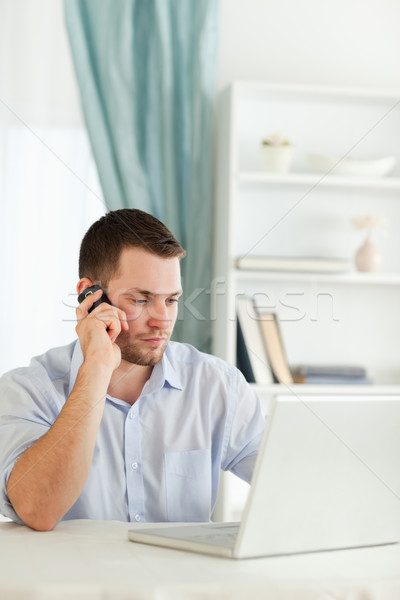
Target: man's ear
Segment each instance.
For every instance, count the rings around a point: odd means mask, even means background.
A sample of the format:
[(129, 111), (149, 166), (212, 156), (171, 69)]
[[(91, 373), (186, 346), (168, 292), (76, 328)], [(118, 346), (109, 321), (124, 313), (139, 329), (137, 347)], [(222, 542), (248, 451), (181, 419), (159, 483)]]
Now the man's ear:
[(86, 277), (80, 279), (77, 285), (77, 291), (78, 295), (80, 294), (86, 289), (94, 285), (95, 284), (90, 278), (86, 278)]

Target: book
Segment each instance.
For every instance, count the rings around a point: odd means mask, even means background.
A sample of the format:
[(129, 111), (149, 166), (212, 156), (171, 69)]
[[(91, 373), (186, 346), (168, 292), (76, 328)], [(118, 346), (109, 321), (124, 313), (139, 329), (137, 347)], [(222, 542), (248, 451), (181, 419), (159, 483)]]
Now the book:
[(364, 367), (356, 365), (343, 365), (339, 364), (327, 365), (326, 364), (322, 365), (304, 364), (306, 365), (298, 365), (293, 368), (293, 375), (298, 378), (316, 377), (366, 377), (367, 373)]
[(358, 365), (343, 365), (339, 364), (325, 365), (311, 365), (300, 365), (293, 367), (292, 372), (295, 383), (301, 383), (335, 385), (357, 385), (372, 384), (373, 382), (368, 376), (365, 368)]
[(243, 256), (236, 259), (236, 265), (238, 269), (247, 270), (279, 271), (294, 272), (337, 273), (342, 273), (350, 271), (351, 267), (351, 261), (342, 258), (296, 257), (260, 256)]
[(362, 377), (358, 377), (350, 376), (350, 377), (335, 375), (337, 376), (320, 375), (322, 376), (314, 375), (309, 375), (300, 379), (294, 376), (294, 382), (304, 384), (332, 385), (369, 385), (374, 384), (372, 380), (366, 376)]
[(240, 325), (239, 320), (237, 320), (237, 343), (236, 364), (238, 368), (242, 373), (248, 383), (254, 383), (256, 382), (250, 360), (245, 343), (241, 326)]
[(265, 348), (259, 323), (259, 316), (256, 312), (251, 298), (244, 296), (238, 297), (236, 303), (237, 315), (243, 338), (242, 351), (246, 350), (254, 379), (257, 384), (270, 384), (274, 382), (273, 377)]
[(267, 353), (274, 378), (277, 383), (290, 384), (294, 382), (292, 374), (287, 360), (283, 342), (278, 321), (278, 316), (274, 313), (260, 313), (260, 321), (259, 321)]

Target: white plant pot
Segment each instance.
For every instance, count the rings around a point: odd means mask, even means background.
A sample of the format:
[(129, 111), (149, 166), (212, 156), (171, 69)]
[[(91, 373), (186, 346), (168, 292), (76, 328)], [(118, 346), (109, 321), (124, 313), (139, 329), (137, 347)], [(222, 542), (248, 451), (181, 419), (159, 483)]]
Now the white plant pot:
[(265, 171), (277, 173), (286, 173), (290, 171), (293, 155), (294, 147), (290, 145), (279, 146), (269, 145), (262, 145), (261, 149)]
[(359, 248), (355, 255), (355, 263), (358, 270), (364, 272), (375, 272), (379, 270), (381, 263), (382, 258), (379, 250), (376, 245), (372, 242), (369, 236), (365, 241), (363, 245)]

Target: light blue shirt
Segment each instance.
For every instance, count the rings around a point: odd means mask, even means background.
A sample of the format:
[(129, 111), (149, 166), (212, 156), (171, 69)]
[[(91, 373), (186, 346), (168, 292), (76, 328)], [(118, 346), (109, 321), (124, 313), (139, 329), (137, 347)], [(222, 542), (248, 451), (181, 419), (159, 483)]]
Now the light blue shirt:
[[(170, 342), (161, 361), (156, 365), (139, 398), (133, 405), (107, 395), (103, 417), (99, 429), (89, 476), (79, 498), (63, 518), (161, 522), (166, 521), (208, 521), (215, 503), (221, 469), (231, 471), (246, 481), (250, 481), (264, 426), (264, 420), (257, 397), (238, 370), (223, 361), (200, 352), (186, 344)], [(32, 360), (29, 367), (17, 369), (6, 374), (0, 379), (0, 513), (21, 523), (7, 496), (6, 485), (16, 460), (28, 447), (49, 430), (58, 416), (74, 385), (83, 357), (79, 341), (53, 350)]]

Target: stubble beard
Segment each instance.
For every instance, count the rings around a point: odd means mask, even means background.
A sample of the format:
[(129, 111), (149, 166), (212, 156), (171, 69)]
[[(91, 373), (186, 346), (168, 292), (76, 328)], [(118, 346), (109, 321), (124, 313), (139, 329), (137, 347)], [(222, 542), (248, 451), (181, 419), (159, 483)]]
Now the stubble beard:
[(115, 343), (118, 345), (121, 351), (121, 358), (127, 362), (141, 366), (155, 366), (162, 358), (170, 338), (169, 334), (160, 346), (148, 349), (143, 348), (143, 343), (141, 343), (140, 338), (136, 341), (132, 341), (130, 338), (129, 332), (121, 332), (117, 338)]

